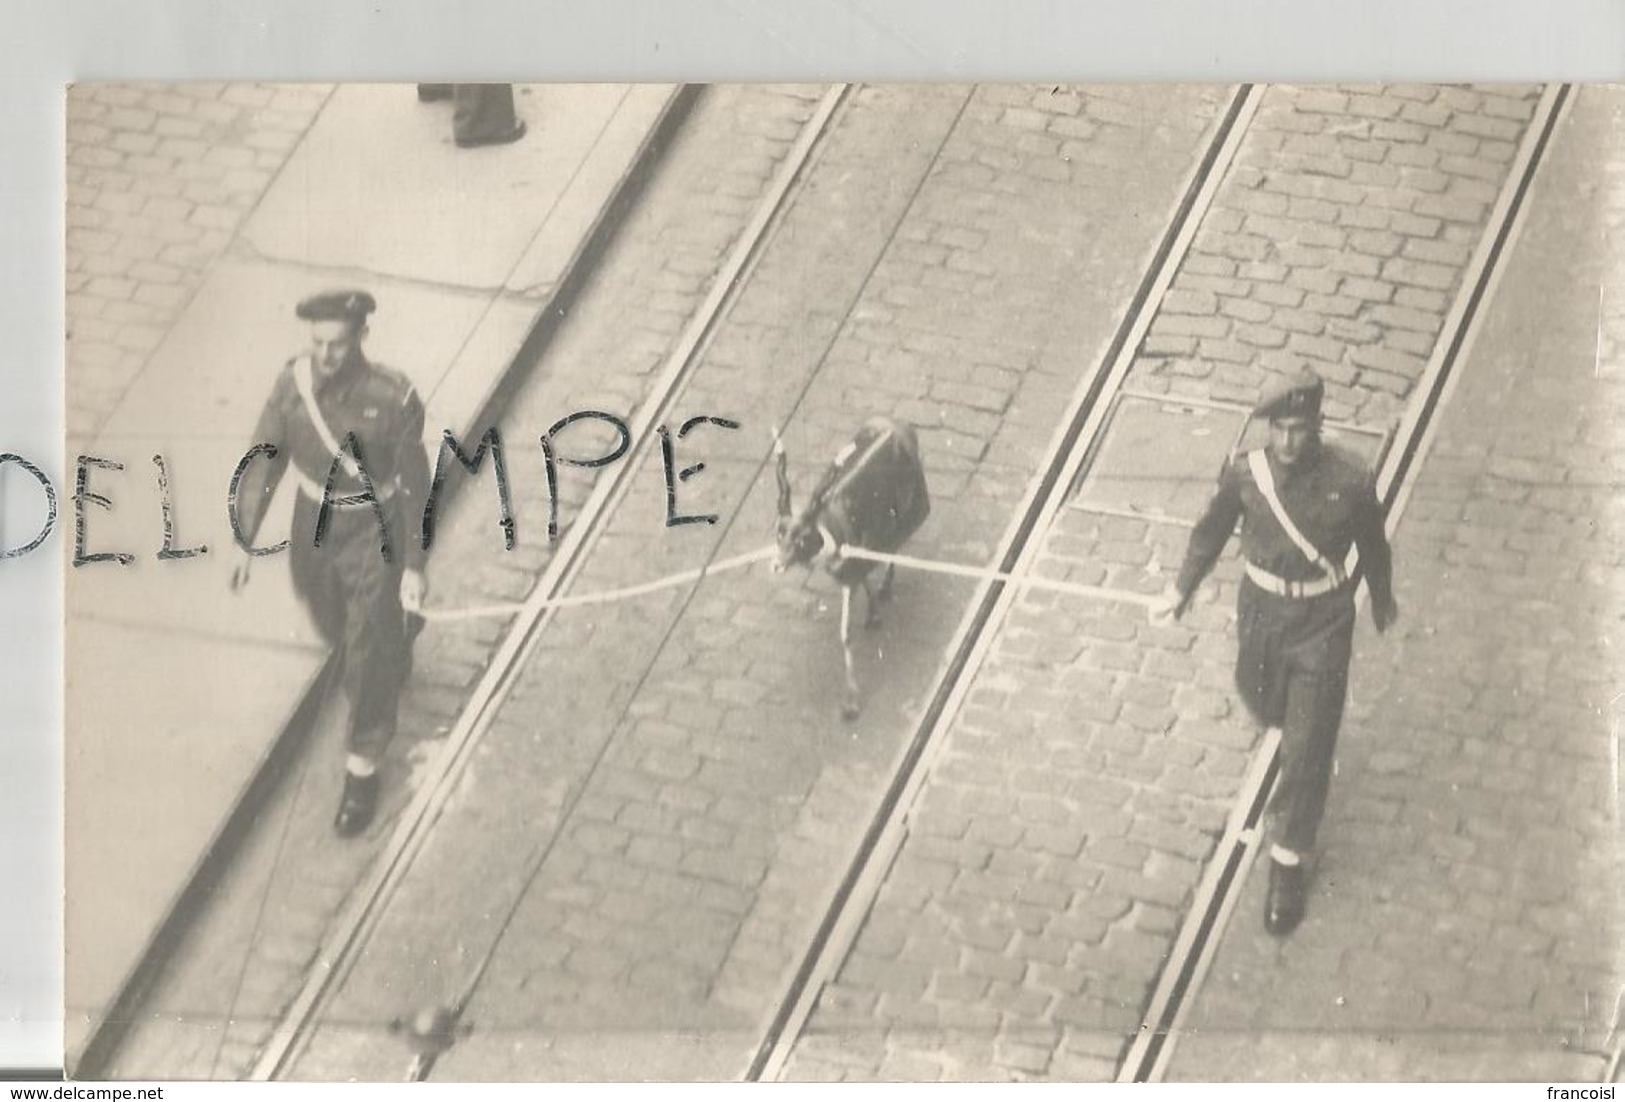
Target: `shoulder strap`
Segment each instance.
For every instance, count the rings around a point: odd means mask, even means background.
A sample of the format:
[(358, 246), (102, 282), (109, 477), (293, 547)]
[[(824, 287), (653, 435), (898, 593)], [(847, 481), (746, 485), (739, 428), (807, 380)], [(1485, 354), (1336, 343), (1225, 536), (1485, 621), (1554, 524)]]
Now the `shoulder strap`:
[[(327, 450), (337, 457), (341, 451), (341, 445), (332, 432), (321, 412), (315, 398), (311, 362), (308, 354), (302, 354), (294, 358), (291, 366), (294, 382), (309, 421)], [(354, 476), (359, 474), (353, 457), (345, 455), (345, 467), (347, 474)]]
[(1279, 497), (1265, 451), (1259, 448), (1247, 453), (1248, 465), (1255, 481), (1278, 522), (1286, 534), (1305, 556), (1324, 573), (1330, 576), (1336, 576), (1338, 572), (1319, 549), (1305, 536), (1292, 520)]

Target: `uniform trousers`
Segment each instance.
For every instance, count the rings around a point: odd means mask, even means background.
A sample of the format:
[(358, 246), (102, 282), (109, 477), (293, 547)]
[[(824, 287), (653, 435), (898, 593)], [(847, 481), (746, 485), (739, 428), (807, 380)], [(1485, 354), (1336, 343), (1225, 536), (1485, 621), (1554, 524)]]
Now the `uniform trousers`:
[(1282, 729), (1282, 771), (1270, 807), (1277, 820), (1277, 845), (1301, 854), (1311, 853), (1324, 811), (1335, 758), (1336, 742), (1346, 699), (1355, 615), (1352, 584), (1313, 598), (1290, 598), (1270, 593), (1243, 579), (1238, 600), (1238, 657), (1235, 677), (1243, 701), (1258, 724)]
[(390, 517), (392, 540), (389, 562), (380, 553), (380, 529), (371, 506), (330, 507), (321, 547), (313, 546), (318, 503), (301, 492), (294, 512), (290, 568), (294, 587), (327, 644), (338, 649), (341, 681), (349, 709), (345, 749), (350, 753), (376, 761), (395, 734), (400, 697), (410, 672), (412, 644), (422, 621), (405, 613), (398, 596), (403, 569), (397, 540), (404, 528)]

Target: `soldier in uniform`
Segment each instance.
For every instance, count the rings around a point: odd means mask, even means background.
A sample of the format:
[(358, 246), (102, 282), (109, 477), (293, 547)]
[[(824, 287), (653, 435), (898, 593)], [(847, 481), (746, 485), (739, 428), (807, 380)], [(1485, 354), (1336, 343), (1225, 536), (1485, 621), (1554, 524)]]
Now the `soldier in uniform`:
[(1320, 441), (1322, 381), (1306, 368), (1270, 389), (1252, 414), (1269, 420), (1269, 446), (1231, 459), (1223, 470), (1217, 490), (1192, 533), (1179, 577), (1165, 598), (1164, 614), (1181, 617), (1240, 520), (1245, 573), (1239, 590), (1237, 684), (1243, 701), (1259, 724), (1282, 730), (1283, 770), (1272, 805), (1275, 819), (1265, 923), (1272, 934), (1288, 935), (1302, 919), (1307, 903), (1308, 869), (1331, 778), (1336, 740), (1345, 702), (1355, 614), (1354, 586), (1345, 569), (1351, 543), (1357, 550), (1370, 595), (1373, 620), (1379, 632), (1385, 631), (1399, 615), (1391, 584), (1391, 556), (1372, 476), (1356, 458)]
[[(363, 290), (342, 290), (314, 295), (297, 304), (296, 315), (310, 324), (311, 348), (288, 361), (279, 373), (256, 429), (255, 441), (276, 446), (247, 469), (239, 491), (240, 542), (251, 547), (277, 484), (290, 469), (300, 489), (293, 516), (290, 565), (295, 588), (327, 643), (338, 648), (342, 684), (349, 705), (345, 785), (334, 828), (342, 837), (359, 833), (370, 823), (376, 808), (380, 756), (395, 732), (399, 699), (410, 670), (412, 644), (423, 620), (416, 614), (425, 595), (424, 552), (410, 518), (420, 516), (431, 478), (423, 442), (424, 407), (405, 375), (367, 359), (362, 349), (375, 299)], [(247, 582), (249, 558), (233, 574), (234, 590)], [(330, 478), (329, 509), (321, 509)]]

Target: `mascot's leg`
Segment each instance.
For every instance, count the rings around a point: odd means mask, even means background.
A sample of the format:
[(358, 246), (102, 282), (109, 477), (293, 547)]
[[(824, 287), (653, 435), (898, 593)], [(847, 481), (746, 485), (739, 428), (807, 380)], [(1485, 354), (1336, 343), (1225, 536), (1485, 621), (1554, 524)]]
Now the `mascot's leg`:
[(866, 596), (866, 628), (870, 630), (878, 629), (882, 621), (881, 611), (891, 598), (894, 569), (894, 564), (887, 564), (878, 589), (871, 589), (866, 578), (864, 583)]

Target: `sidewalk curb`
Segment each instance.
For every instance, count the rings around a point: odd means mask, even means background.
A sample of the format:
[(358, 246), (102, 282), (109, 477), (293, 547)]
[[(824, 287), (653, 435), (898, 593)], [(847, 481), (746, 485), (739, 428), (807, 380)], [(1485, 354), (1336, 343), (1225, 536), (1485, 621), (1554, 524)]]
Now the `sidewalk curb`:
[[(69, 1078), (92, 1079), (104, 1076), (140, 1006), (164, 972), (170, 954), (181, 944), (270, 797), (275, 793), (288, 765), (303, 748), (337, 668), (330, 651), (283, 723), (138, 958), (77, 1055), (63, 1053)], [(568, 263), (551, 296), (541, 305), (517, 350), (508, 357), (463, 432), (462, 440), (476, 435), (510, 399), (548, 347), (559, 326), (550, 323), (567, 314), (643, 192), (703, 90), (700, 84), (679, 84), (637, 150), (629, 166)], [(445, 488), (446, 501), (456, 496), (464, 484), (458, 481)]]

